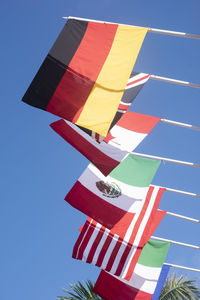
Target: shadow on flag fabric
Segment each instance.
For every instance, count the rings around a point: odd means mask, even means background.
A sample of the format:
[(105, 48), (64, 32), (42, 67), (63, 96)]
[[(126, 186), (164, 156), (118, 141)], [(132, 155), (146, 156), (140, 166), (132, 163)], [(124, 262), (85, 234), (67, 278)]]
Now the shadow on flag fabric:
[(158, 286), (163, 285), (163, 276), (161, 279), (161, 274), (165, 273), (165, 279), (168, 272), (168, 268), (163, 268), (163, 264), (168, 251), (169, 246), (169, 242), (161, 242), (149, 240), (144, 247), (129, 281), (120, 278), (112, 275), (105, 271), (101, 271), (93, 290), (96, 294), (100, 295), (103, 299), (108, 300), (120, 300), (124, 299), (129, 300), (148, 300), (152, 299), (156, 300), (159, 298), (151, 298)]
[(106, 136), (119, 105), (127, 83), (148, 28), (93, 22), (70, 19), (67, 22), (50, 51), (45, 59), (22, 100), (31, 105), (42, 109), (52, 113), (83, 127), (87, 128), (104, 136)]
[[(160, 164), (160, 160), (155, 160), (138, 157), (132, 155), (128, 155), (110, 174), (110, 175), (106, 177), (96, 168), (91, 163), (78, 180), (66, 196), (65, 199), (69, 204), (81, 211), (88, 216), (92, 218), (109, 229), (115, 226), (120, 222), (119, 230), (126, 232), (127, 225), (131, 222), (133, 217), (143, 206), (148, 192), (149, 186)], [(124, 223), (123, 228), (120, 224)]]
[(157, 210), (163, 190), (162, 188), (154, 187), (150, 187), (145, 205), (141, 211), (133, 217), (132, 221), (127, 229), (125, 234), (121, 234), (120, 229), (124, 226), (123, 222), (118, 224), (118, 228), (113, 228), (110, 230), (89, 217), (85, 224), (81, 229), (80, 235), (74, 247), (72, 257), (95, 265), (115, 275), (120, 276), (126, 279), (130, 277), (140, 255), (143, 247), (147, 241), (148, 241), (155, 230), (160, 223), (166, 212), (164, 211)]
[[(160, 118), (153, 117), (140, 114), (133, 112), (127, 111), (114, 127), (110, 131), (104, 141), (100, 143), (90, 136), (84, 131), (80, 128), (74, 124), (68, 121), (62, 119), (50, 124), (51, 128), (56, 132), (75, 148), (89, 160), (106, 176), (122, 161), (129, 152), (136, 148), (139, 143), (143, 140), (160, 119)], [(97, 140), (97, 135), (95, 135), (95, 136)]]
[(132, 73), (126, 85), (126, 87), (123, 95), (120, 101), (120, 103), (117, 111), (109, 130), (114, 126), (128, 109), (131, 105), (140, 91), (144, 85), (148, 80), (150, 78), (150, 74), (133, 72)]
[[(125, 113), (131, 105), (134, 100), (144, 85), (148, 80), (150, 76), (149, 74), (133, 72), (127, 84), (123, 95), (121, 100), (117, 111), (109, 129), (109, 132), (111, 129), (119, 120)], [(93, 131), (80, 126), (79, 127), (99, 143), (103, 142), (104, 137)]]
[(77, 126), (70, 122), (62, 119), (55, 122), (50, 125), (52, 129), (56, 132), (75, 148), (89, 160), (106, 176), (116, 167), (118, 166), (128, 153), (127, 151), (122, 151), (105, 142), (99, 143)]

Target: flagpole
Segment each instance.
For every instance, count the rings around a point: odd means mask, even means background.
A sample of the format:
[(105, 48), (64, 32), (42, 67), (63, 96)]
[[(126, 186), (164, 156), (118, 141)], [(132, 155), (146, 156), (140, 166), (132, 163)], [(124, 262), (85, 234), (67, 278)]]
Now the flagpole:
[(141, 157), (154, 159), (163, 161), (168, 162), (170, 162), (183, 165), (191, 166), (200, 168), (200, 165), (195, 163), (183, 161), (172, 159), (156, 156), (144, 154), (133, 152), (129, 152), (130, 154)]
[(183, 269), (191, 271), (200, 272), (200, 269), (198, 269), (187, 267), (174, 264), (164, 262), (166, 263), (163, 264), (167, 265), (177, 268)]
[(148, 32), (150, 32), (160, 34), (173, 36), (182, 37), (196, 39), (200, 39), (200, 35), (193, 34), (183, 33), (185, 32), (180, 32), (165, 30), (153, 28), (148, 28)]
[[(197, 193), (188, 192), (180, 190), (170, 188), (161, 186), (158, 186), (162, 188), (163, 188), (167, 191), (176, 193), (185, 195), (194, 197), (199, 198), (200, 198), (200, 195), (196, 194)], [(155, 186), (157, 185), (153, 185), (151, 186)]]
[(190, 124), (184, 123), (179, 122), (166, 119), (160, 119), (160, 123), (161, 122), (177, 126), (184, 127), (190, 129), (196, 130), (200, 130), (200, 127), (195, 126)]
[[(181, 32), (166, 30), (153, 28), (149, 28), (148, 26), (148, 32), (173, 36), (189, 38), (196, 39), (200, 39), (200, 35), (184, 33), (185, 32)], [(88, 21), (100, 23), (115, 24), (124, 26), (139, 27), (143, 27), (141, 26), (137, 26), (125, 24), (121, 24), (112, 22), (102, 21), (92, 19), (82, 18), (69, 16), (67, 17), (62, 17), (65, 19), (74, 19), (84, 21)]]
[(175, 241), (167, 239), (154, 236), (151, 236), (151, 238), (157, 240), (161, 241), (170, 242), (170, 243), (178, 245), (187, 247), (195, 249), (200, 250), (200, 246), (193, 245), (185, 243)]
[(167, 82), (168, 82), (181, 85), (188, 86), (196, 88), (200, 88), (200, 84), (191, 83), (187, 81), (178, 80), (170, 78), (160, 76), (154, 75), (150, 75), (150, 78), (156, 80)]
[(167, 211), (166, 214), (172, 216), (183, 219), (194, 222), (199, 223), (200, 223), (200, 220), (188, 217), (178, 214), (177, 214), (170, 212)]

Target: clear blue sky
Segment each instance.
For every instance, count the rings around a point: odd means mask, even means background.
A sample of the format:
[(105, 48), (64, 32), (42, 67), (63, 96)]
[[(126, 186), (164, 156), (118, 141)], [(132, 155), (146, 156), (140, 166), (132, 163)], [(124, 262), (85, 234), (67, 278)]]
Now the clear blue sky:
[[(78, 228), (84, 223), (86, 216), (69, 206), (64, 200), (66, 194), (86, 167), (88, 161), (50, 129), (49, 124), (58, 118), (48, 113), (31, 107), (20, 101), (22, 97), (65, 22), (61, 16), (74, 16), (114, 22), (200, 34), (200, 0), (181, 1), (107, 0), (96, 1), (92, 0), (61, 0), (57, 1), (37, 0), (2, 0), (0, 4), (1, 40), (1, 119), (1, 186), (0, 219), (1, 242), (0, 253), (0, 299), (33, 300), (53, 300), (62, 293), (62, 287), (71, 282), (89, 279), (96, 280), (99, 272), (98, 268), (71, 258), (72, 248), (78, 236)], [(200, 41), (159, 35), (148, 33), (135, 66), (134, 70), (193, 82), (200, 83)], [(137, 98), (132, 109), (138, 112), (200, 126), (199, 112), (200, 108), (200, 90), (149, 80)], [(200, 163), (199, 151), (200, 147), (200, 132), (159, 123), (152, 132), (136, 150), (140, 152)], [(162, 163), (153, 181), (154, 184), (200, 193), (200, 169), (166, 163)], [(154, 235), (197, 245), (200, 244), (200, 233), (198, 224), (166, 216)], [(199, 199), (165, 192), (159, 208), (199, 219), (200, 203)], [(200, 255), (198, 251), (177, 246), (171, 246), (167, 259), (168, 262), (196, 268), (200, 268)], [(175, 270), (179, 274), (183, 274), (193, 279), (199, 280), (199, 273), (195, 273)]]

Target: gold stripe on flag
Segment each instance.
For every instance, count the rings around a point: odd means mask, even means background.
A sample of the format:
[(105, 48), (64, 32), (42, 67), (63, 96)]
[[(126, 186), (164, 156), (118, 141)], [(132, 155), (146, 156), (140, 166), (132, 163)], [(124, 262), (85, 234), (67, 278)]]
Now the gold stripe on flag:
[(87, 128), (98, 133), (103, 136), (107, 136), (106, 135), (117, 110), (129, 77), (141, 47), (143, 41), (148, 30), (148, 28), (124, 26), (118, 26), (114, 40), (109, 54), (105, 62), (93, 88), (76, 123), (76, 124)]

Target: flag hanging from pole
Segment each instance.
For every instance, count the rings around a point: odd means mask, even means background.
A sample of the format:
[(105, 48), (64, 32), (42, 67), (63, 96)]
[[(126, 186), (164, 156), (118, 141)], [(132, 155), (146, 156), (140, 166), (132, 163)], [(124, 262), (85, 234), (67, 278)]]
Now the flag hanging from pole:
[[(131, 77), (130, 77), (121, 100), (117, 111), (109, 129), (109, 132), (111, 129), (119, 120), (125, 113), (131, 105), (138, 94), (144, 85), (148, 80), (150, 76), (149, 74), (132, 72)], [(94, 139), (98, 142), (100, 143), (103, 141), (104, 137), (93, 131), (80, 126), (79, 127), (88, 134)]]
[(129, 77), (132, 70), (143, 41), (147, 32), (148, 28), (137, 27), (76, 20), (72, 19), (67, 22), (47, 56), (44, 61), (22, 100), (31, 105), (42, 109), (52, 113), (83, 127), (87, 128), (101, 135), (106, 136), (113, 119), (117, 110)]
[(114, 126), (128, 109), (131, 105), (140, 91), (144, 85), (148, 80), (150, 78), (150, 74), (133, 72), (132, 73), (126, 85), (126, 87), (123, 95), (120, 101), (119, 107), (113, 120), (109, 130)]
[(124, 223), (124, 226), (119, 226), (121, 233), (126, 231), (127, 225), (128, 227), (134, 215), (143, 207), (149, 188), (149, 186), (160, 164), (160, 160), (155, 160), (143, 158), (132, 155), (128, 155), (110, 174), (110, 175), (106, 177), (96, 168), (91, 163), (66, 196), (65, 199), (69, 204), (81, 211), (109, 229), (110, 229), (114, 226), (117, 227), (118, 222)]
[[(163, 285), (163, 275), (166, 277), (169, 269), (162, 266), (168, 251), (169, 246), (169, 242), (161, 242), (149, 240), (143, 249), (130, 279), (130, 281), (125, 280), (104, 271), (101, 272), (94, 287), (93, 291), (104, 299), (107, 300), (119, 300), (123, 299), (130, 300), (148, 300), (152, 299), (156, 300), (159, 298), (152, 297), (158, 285)], [(162, 278), (160, 277), (162, 272)]]
[(114, 127), (110, 131), (105, 139), (100, 143), (96, 141), (97, 137), (95, 133), (95, 139), (90, 136), (83, 130), (74, 124), (68, 121), (64, 120), (59, 120), (51, 124), (51, 128), (61, 136), (69, 143), (74, 147), (89, 160), (106, 176), (123, 160), (128, 153), (128, 151), (132, 151), (147, 135), (150, 131), (157, 123), (161, 119), (159, 118), (153, 117), (140, 114), (133, 112), (127, 111)]
[(128, 232), (132, 225), (128, 228), (126, 236), (123, 238), (115, 233), (115, 230), (110, 230), (90, 218), (88, 218), (82, 229), (78, 239), (73, 249), (72, 257), (97, 266), (111, 273), (112, 274), (128, 280), (131, 276), (130, 275), (135, 267), (144, 245), (151, 236), (166, 213), (163, 211), (152, 211), (147, 222), (146, 223), (145, 216), (140, 222), (138, 230), (136, 233), (137, 224), (133, 229), (133, 233)]
[(65, 139), (69, 143), (75, 148), (96, 166), (103, 174), (105, 176), (109, 175), (109, 174), (124, 158), (129, 152), (118, 149), (112, 145), (105, 142), (99, 143), (94, 139), (77, 126), (70, 122), (62, 119), (55, 122), (50, 125), (52, 129)]
[(114, 146), (122, 150), (126, 150), (130, 152), (134, 150), (143, 140), (160, 120), (160, 118), (150, 116), (130, 111), (127, 111), (120, 119), (115, 125), (108, 133), (104, 140), (106, 142), (109, 144)]

